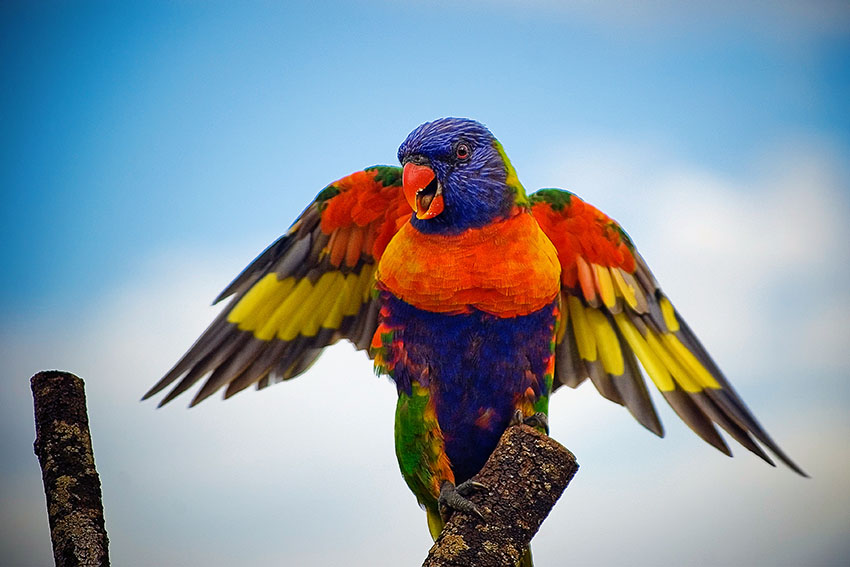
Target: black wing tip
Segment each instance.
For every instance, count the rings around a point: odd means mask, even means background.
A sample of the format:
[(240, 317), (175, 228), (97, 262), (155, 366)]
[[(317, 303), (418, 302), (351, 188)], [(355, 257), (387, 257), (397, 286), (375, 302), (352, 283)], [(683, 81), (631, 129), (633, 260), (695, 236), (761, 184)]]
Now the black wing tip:
[(172, 401), (181, 393), (176, 387), (164, 397), (159, 403), (157, 407), (160, 408)]
[[(153, 397), (164, 389), (171, 381), (166, 382), (165, 379), (161, 379), (159, 382), (152, 387), (140, 398), (139, 402), (145, 402)], [(162, 407), (162, 405), (166, 402), (160, 401), (156, 408)]]
[(208, 396), (205, 396), (201, 397), (197, 395), (192, 400), (187, 407), (192, 408), (196, 406), (201, 402), (205, 400)]
[[(724, 439), (720, 445), (716, 445), (713, 443), (709, 442), (712, 446), (716, 447), (720, 452), (731, 458), (734, 456), (732, 452), (727, 443), (726, 443)], [(719, 437), (719, 432), (718, 435)]]
[(795, 463), (783, 454), (777, 452), (776, 456), (789, 468), (794, 472), (800, 476), (807, 479), (811, 479), (811, 476)]
[(149, 389), (142, 397), (139, 401), (143, 402), (151, 398), (160, 392), (168, 386), (174, 379), (166, 376)]
[[(730, 418), (737, 422), (744, 430), (748, 432), (780, 461), (797, 474), (805, 478), (811, 477), (789, 457), (770, 436), (758, 421), (734, 389), (727, 382), (722, 389), (714, 392), (722, 394), (716, 400)], [(772, 460), (756, 453), (771, 465), (775, 466)]]
[[(225, 390), (224, 394), (222, 399), (225, 400), (229, 399), (238, 393), (248, 388), (253, 382), (242, 384), (238, 384), (235, 382), (231, 382)], [(234, 387), (234, 383), (236, 386)]]
[(665, 431), (660, 421), (656, 415), (654, 419), (650, 418), (639, 418), (633, 414), (632, 414), (638, 422), (646, 429), (660, 438), (665, 438)]
[[(807, 473), (786, 455), (773, 444), (765, 444), (766, 447), (790, 470), (800, 476), (807, 479), (812, 477)], [(766, 454), (752, 451), (755, 455), (759, 457), (766, 463), (772, 467), (778, 468), (777, 464)]]
[(262, 253), (225, 287), (215, 298), (211, 303), (211, 306), (214, 306), (235, 293), (241, 284), (245, 281), (246, 277), (250, 272), (256, 262), (262, 257)]
[(756, 436), (768, 450), (772, 452), (775, 457), (783, 463), (790, 469), (797, 474), (805, 478), (812, 478), (808, 474), (787, 455), (764, 431), (760, 431), (764, 436), (756, 435)]

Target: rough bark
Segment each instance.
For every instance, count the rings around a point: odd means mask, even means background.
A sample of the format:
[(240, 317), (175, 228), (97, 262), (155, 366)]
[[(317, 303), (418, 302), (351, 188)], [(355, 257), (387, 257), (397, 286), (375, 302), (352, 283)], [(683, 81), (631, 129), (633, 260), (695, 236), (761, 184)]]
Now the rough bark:
[(446, 525), (429, 553), (422, 567), (515, 567), (532, 538), (578, 469), (578, 465), (572, 453), (548, 436), (528, 426), (509, 427), (486, 464), (474, 479), (488, 487), (468, 497), (484, 511), (485, 521), (464, 513), (455, 513)]
[(55, 562), (56, 567), (109, 565), (107, 535), (105, 530), (100, 480), (95, 467), (88, 421), (83, 380), (69, 373), (58, 371), (43, 371), (32, 377), (31, 384), (34, 398), (36, 429), (35, 452), (41, 465)]

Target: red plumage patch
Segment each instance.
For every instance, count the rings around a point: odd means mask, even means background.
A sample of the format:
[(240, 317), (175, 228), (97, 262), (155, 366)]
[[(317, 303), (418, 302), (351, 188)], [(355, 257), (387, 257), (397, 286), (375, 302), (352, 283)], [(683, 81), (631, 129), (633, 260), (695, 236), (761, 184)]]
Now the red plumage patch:
[(376, 259), (380, 257), (390, 239), (411, 216), (411, 210), (402, 193), (400, 185), (383, 185), (378, 171), (369, 169), (352, 174), (337, 181), (332, 186), (340, 192), (327, 201), (321, 216), (321, 231), (326, 234), (332, 234), (337, 231), (329, 245), (330, 259), (332, 265), (339, 265), (344, 260), (351, 266), (359, 257), (359, 251)]
[(635, 271), (634, 257), (617, 224), (605, 214), (575, 196), (571, 196), (570, 203), (559, 210), (555, 210), (550, 203), (536, 202), (531, 211), (539, 225), (558, 251), (561, 268), (561, 279), (564, 286), (574, 288), (578, 285), (579, 279), (576, 258), (581, 255), (587, 262), (607, 267), (619, 267), (630, 273)]

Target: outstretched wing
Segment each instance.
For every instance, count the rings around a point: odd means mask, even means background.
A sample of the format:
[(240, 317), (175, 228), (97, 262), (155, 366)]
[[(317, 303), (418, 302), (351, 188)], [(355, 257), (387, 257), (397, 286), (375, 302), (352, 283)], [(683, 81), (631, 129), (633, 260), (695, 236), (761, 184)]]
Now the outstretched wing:
[(569, 192), (556, 189), (543, 189), (531, 196), (532, 212), (541, 227), (557, 248), (562, 268), (562, 321), (557, 338), (555, 388), (562, 384), (575, 388), (588, 377), (603, 396), (626, 407), (639, 422), (659, 436), (663, 436), (663, 430), (637, 365), (637, 360), (678, 415), (703, 439), (727, 455), (732, 454), (714, 425), (719, 426), (744, 446), (772, 465), (771, 459), (753, 439), (759, 441), (796, 472), (805, 475), (765, 432), (659, 287), (654, 277), (626, 234), (616, 222)]
[(233, 295), (230, 302), (183, 357), (143, 398), (149, 398), (181, 378), (161, 402), (160, 406), (175, 398), (205, 376), (209, 376), (192, 401), (193, 406), (226, 385), (225, 399), (255, 383), (258, 388), (299, 375), (314, 362), (324, 347), (346, 337), (360, 349), (367, 349), (377, 326), (378, 305), (373, 296), (375, 267), (389, 240), (411, 216), (411, 210), (401, 191), (401, 167), (375, 166), (345, 177), (323, 189), (284, 235), (266, 249), (216, 298), (215, 303)]

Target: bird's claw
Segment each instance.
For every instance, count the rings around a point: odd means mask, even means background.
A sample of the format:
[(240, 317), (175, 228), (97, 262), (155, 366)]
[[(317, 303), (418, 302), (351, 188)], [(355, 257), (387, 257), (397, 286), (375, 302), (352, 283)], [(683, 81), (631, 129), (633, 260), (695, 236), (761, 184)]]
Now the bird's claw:
[(446, 481), (442, 484), (438, 501), (438, 506), (440, 515), (444, 522), (448, 521), (453, 512), (457, 511), (473, 515), (483, 520), (484, 516), (480, 508), (465, 497), (479, 490), (487, 490), (487, 486), (481, 483), (472, 480), (468, 480), (456, 486), (451, 481)]
[(488, 486), (482, 483), (470, 479), (460, 484), (455, 487), (456, 491), (460, 493), (463, 496), (467, 496), (475, 492), (485, 490), (489, 490)]
[(521, 410), (517, 409), (514, 414), (508, 426), (514, 426), (524, 424), (535, 428), (542, 429), (545, 433), (549, 434), (549, 428), (548, 417), (545, 413), (537, 412), (528, 417), (525, 418)]
[(536, 412), (536, 413), (524, 419), (523, 423), (530, 426), (535, 428), (542, 429), (545, 433), (549, 434), (549, 427), (548, 416), (544, 413), (540, 412)]

